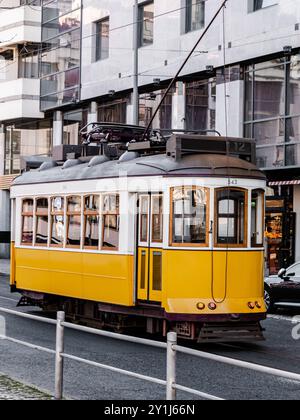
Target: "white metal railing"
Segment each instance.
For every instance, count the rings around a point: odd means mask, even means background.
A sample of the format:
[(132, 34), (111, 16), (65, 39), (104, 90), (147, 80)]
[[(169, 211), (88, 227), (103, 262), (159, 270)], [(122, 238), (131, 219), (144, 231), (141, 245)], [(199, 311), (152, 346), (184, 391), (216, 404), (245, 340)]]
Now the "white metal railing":
[[(31, 320), (53, 325), (56, 325), (56, 350), (43, 347), (2, 335), (0, 339), (6, 340), (27, 347), (55, 355), (55, 400), (63, 400), (64, 359), (67, 359), (82, 363), (128, 376), (134, 378), (158, 384), (166, 388), (166, 400), (176, 400), (176, 391), (180, 390), (208, 400), (223, 400), (223, 399), (176, 383), (176, 357), (177, 353), (181, 353), (212, 361), (250, 370), (257, 372), (300, 382), (300, 374), (280, 370), (251, 363), (229, 358), (192, 349), (177, 345), (177, 334), (174, 332), (169, 332), (167, 336), (167, 343), (118, 334), (110, 332), (73, 324), (65, 322), (65, 312), (57, 312), (57, 320), (50, 319), (38, 316), (28, 314), (0, 307), (0, 312)], [(110, 366), (65, 353), (64, 349), (65, 335), (65, 328), (73, 330), (124, 341), (158, 348), (166, 350), (166, 380), (164, 380), (130, 371)]]

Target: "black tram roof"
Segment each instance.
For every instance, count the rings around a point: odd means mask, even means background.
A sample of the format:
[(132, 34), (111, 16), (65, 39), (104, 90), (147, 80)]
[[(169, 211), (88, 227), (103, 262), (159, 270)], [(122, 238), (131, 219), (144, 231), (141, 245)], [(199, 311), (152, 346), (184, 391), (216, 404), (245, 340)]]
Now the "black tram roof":
[(265, 174), (257, 168), (254, 164), (236, 157), (226, 155), (214, 154), (189, 154), (182, 156), (180, 160), (176, 160), (172, 159), (165, 154), (156, 154), (148, 156), (136, 157), (135, 152), (127, 152), (127, 158), (121, 160), (105, 161), (104, 157), (101, 161), (101, 156), (97, 156), (98, 160), (88, 162), (83, 158), (75, 159), (67, 161), (65, 165), (51, 167), (51, 165), (42, 167), (40, 169), (26, 172), (16, 178), (13, 184), (13, 186), (61, 182), (72, 182), (86, 180), (117, 178), (126, 176), (131, 177), (161, 176), (166, 177), (187, 177), (191, 176), (195, 177), (248, 178), (263, 180), (267, 179)]

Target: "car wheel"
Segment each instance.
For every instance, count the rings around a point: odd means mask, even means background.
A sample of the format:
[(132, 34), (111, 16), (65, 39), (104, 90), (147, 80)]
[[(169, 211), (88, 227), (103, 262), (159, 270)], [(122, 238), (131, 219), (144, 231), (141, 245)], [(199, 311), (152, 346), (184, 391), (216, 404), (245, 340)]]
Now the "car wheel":
[(269, 288), (265, 288), (264, 295), (264, 299), (266, 307), (268, 313), (270, 313), (274, 312), (274, 307), (273, 302)]

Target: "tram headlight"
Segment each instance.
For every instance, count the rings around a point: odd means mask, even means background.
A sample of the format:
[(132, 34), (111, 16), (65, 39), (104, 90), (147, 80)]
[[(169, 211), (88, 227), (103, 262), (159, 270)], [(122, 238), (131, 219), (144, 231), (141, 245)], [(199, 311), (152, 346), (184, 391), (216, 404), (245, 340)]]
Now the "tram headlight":
[(198, 302), (196, 306), (197, 306), (197, 309), (202, 310), (206, 309), (205, 308), (205, 304), (201, 302)]
[(262, 306), (259, 302), (255, 302), (255, 305), (257, 309), (261, 309), (262, 307)]
[(248, 307), (252, 310), (254, 310), (256, 305), (254, 305), (256, 304), (252, 302), (248, 302)]
[(213, 311), (217, 309), (217, 305), (213, 302), (211, 302), (210, 304), (209, 302), (208, 308)]

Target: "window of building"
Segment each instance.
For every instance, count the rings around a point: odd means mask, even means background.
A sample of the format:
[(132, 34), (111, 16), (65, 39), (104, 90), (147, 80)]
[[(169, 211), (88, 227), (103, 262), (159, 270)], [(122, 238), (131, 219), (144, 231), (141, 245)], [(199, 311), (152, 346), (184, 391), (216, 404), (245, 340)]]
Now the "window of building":
[(119, 194), (107, 194), (103, 196), (103, 203), (102, 208), (103, 212), (102, 221), (103, 225), (102, 234), (102, 249), (112, 249), (117, 250), (119, 247), (119, 218), (120, 220), (119, 211)]
[(36, 202), (36, 222), (35, 245), (38, 246), (47, 246), (48, 242), (48, 198), (39, 198)]
[(138, 43), (139, 47), (141, 47), (153, 44), (154, 36), (154, 2), (152, 1), (143, 4), (139, 6), (139, 28), (138, 32), (139, 36)]
[(110, 22), (109, 18), (106, 18), (96, 23), (96, 52), (95, 57), (96, 61), (98, 61), (106, 59), (109, 57), (109, 36)]
[(81, 196), (72, 196), (67, 198), (67, 229), (66, 246), (72, 248), (79, 248), (81, 244)]
[(253, 12), (273, 5), (278, 4), (278, 1), (274, 0), (248, 0), (249, 6), (249, 12)]
[(41, 99), (40, 100), (42, 111), (63, 105), (75, 103), (79, 100), (80, 80), (80, 73), (79, 69), (80, 65), (81, 35), (81, 0), (71, 0), (69, 1), (55, 0), (42, 5), (42, 42), (45, 47), (40, 52)]
[(5, 174), (18, 174), (21, 170), (21, 156), (26, 157), (26, 156), (39, 155), (50, 156), (52, 144), (52, 120), (48, 119), (39, 121), (23, 123), (14, 122), (16, 123), (12, 126), (5, 126)]
[(22, 47), (19, 52), (18, 78), (35, 79), (39, 78), (38, 61), (38, 48), (37, 46), (33, 46), (31, 47), (27, 47), (23, 51)]
[(64, 234), (65, 224), (64, 208), (65, 202), (65, 198), (57, 196), (51, 199), (51, 237), (50, 244), (51, 246), (62, 247), (64, 246), (64, 240), (65, 232)]
[(215, 130), (216, 102), (216, 78), (211, 78), (202, 80), (186, 83), (186, 130)]
[(265, 223), (264, 210), (265, 205), (264, 200), (265, 195), (263, 190), (252, 190), (251, 209), (251, 246), (255, 247), (256, 246), (264, 246), (264, 227)]
[(201, 29), (204, 27), (205, 23), (205, 0), (186, 0), (186, 15), (185, 32), (189, 32)]
[(100, 208), (100, 199), (99, 195), (91, 195), (84, 198), (84, 248), (89, 249), (98, 249), (99, 245), (99, 230), (100, 218), (99, 214)]
[(299, 166), (300, 162), (300, 55), (293, 55), (247, 66), (245, 74), (245, 136), (255, 138), (257, 142), (257, 162), (258, 166), (264, 169), (269, 169), (280, 168), (288, 166)]
[(34, 209), (34, 200), (32, 199), (24, 199), (22, 203), (22, 227), (21, 244), (24, 245), (32, 245), (33, 243), (33, 231)]
[(79, 109), (71, 112), (64, 113), (63, 126), (63, 143), (67, 145), (76, 145), (81, 144), (82, 139), (81, 137), (80, 130), (87, 125), (88, 121), (88, 109)]
[[(139, 124), (142, 126), (147, 126), (150, 121), (152, 116), (161, 100), (166, 90), (157, 90), (149, 93), (141, 94), (139, 98)], [(173, 105), (172, 107), (174, 90), (175, 89), (171, 89), (161, 106), (157, 115), (153, 123), (153, 127), (167, 130), (172, 128), (172, 113)]]
[(235, 189), (224, 188), (216, 191), (216, 207), (217, 205), (216, 214), (217, 219), (216, 222), (216, 246), (247, 246), (247, 199), (248, 195), (247, 191)]
[(171, 189), (171, 219), (172, 233), (171, 244), (175, 246), (199, 246), (208, 245), (208, 222), (209, 212), (208, 208), (209, 196), (208, 190), (204, 188), (190, 187), (180, 187)]
[(109, 102), (101, 104), (99, 104), (98, 111), (98, 121), (102, 122), (119, 123), (126, 123), (127, 113), (127, 105), (128, 101), (127, 98), (126, 98), (118, 100)]

